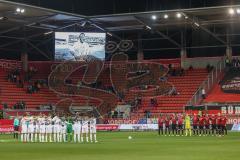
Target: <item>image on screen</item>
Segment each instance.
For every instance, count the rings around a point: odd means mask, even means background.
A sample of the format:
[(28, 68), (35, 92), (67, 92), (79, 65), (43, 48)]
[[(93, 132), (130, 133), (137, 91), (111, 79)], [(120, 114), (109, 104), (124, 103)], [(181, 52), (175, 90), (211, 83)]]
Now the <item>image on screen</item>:
[(91, 58), (95, 58), (103, 60), (105, 59), (105, 49), (106, 33), (100, 33), (80, 32), (55, 32), (55, 60), (65, 60), (82, 61)]

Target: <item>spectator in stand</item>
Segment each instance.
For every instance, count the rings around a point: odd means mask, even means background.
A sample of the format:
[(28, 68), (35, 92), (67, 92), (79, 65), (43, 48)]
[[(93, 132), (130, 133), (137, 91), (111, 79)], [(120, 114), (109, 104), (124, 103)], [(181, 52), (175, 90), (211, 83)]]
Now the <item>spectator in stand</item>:
[(232, 65), (231, 66), (233, 67), (237, 67), (237, 58), (233, 58), (232, 61)]
[(34, 75), (35, 74), (37, 73), (37, 69), (35, 67), (31, 66), (30, 66), (26, 75), (25, 79), (28, 81), (30, 81)]
[(193, 70), (193, 66), (191, 64), (189, 67), (189, 70)]
[(166, 82), (168, 78), (167, 76), (163, 76), (162, 78), (161, 76), (159, 80), (163, 82)]
[(209, 64), (206, 66), (206, 68), (208, 73), (209, 73), (215, 68)]
[(1, 104), (3, 105), (3, 109), (7, 109), (8, 108), (8, 104), (4, 102)]
[(171, 90), (170, 95), (179, 95), (181, 93), (177, 92), (177, 91), (175, 87), (173, 87), (172, 92)]
[(225, 63), (227, 67), (231, 67), (231, 62), (229, 58), (227, 57), (225, 61)]
[(157, 105), (157, 99), (155, 98), (151, 98), (150, 101), (150, 106), (152, 107), (156, 107)]
[(35, 81), (34, 86), (34, 91), (36, 92), (40, 91), (41, 85), (39, 81)]
[(151, 116), (151, 112), (149, 110), (145, 110), (144, 114), (145, 112), (145, 117), (148, 118), (152, 117)]
[(204, 88), (201, 89), (202, 98), (205, 99), (206, 99), (206, 92)]
[(27, 87), (27, 93), (32, 94), (34, 91), (33, 87), (30, 83)]
[(180, 68), (179, 72), (179, 76), (183, 76), (184, 74), (184, 69), (182, 68)]
[(171, 76), (176, 76), (177, 74), (176, 73), (176, 69), (172, 69)]

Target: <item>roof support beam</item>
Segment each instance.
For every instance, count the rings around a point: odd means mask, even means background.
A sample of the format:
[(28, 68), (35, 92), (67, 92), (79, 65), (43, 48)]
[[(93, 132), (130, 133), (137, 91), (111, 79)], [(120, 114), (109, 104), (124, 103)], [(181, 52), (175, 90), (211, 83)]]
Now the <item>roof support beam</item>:
[(26, 41), (27, 45), (28, 44), (37, 51), (48, 59), (51, 60), (51, 58), (40, 49), (36, 46), (27, 40)]
[(189, 19), (193, 24), (194, 26), (197, 22), (198, 24), (197, 28), (198, 26), (199, 28), (207, 33), (220, 42), (225, 45), (227, 45), (227, 42), (221, 38), (219, 37), (214, 33), (207, 28), (205, 26), (201, 25), (201, 20), (199, 18), (195, 17), (191, 18), (191, 17), (187, 15), (189, 18)]
[(20, 29), (25, 26), (28, 26), (33, 24), (38, 23), (45, 21), (49, 18), (55, 16), (56, 14), (48, 16), (42, 16), (44, 17), (37, 19), (39, 20), (31, 21), (29, 22), (20, 26), (14, 27), (0, 32), (0, 35), (4, 34), (5, 33), (6, 33)]
[[(177, 46), (177, 47), (181, 47), (181, 44), (180, 44), (167, 35), (157, 30), (155, 30), (156, 33), (162, 37), (166, 39), (170, 42)], [(135, 16), (135, 17), (138, 21), (139, 22), (146, 26), (151, 26), (149, 27), (153, 28), (153, 26), (148, 24), (145, 22), (143, 21), (145, 20), (142, 20), (138, 17)]]

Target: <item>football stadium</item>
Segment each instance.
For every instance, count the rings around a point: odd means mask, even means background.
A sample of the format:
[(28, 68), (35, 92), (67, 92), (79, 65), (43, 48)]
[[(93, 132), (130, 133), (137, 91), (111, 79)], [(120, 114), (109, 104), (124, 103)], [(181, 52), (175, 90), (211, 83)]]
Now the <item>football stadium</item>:
[(10, 1), (0, 0), (0, 160), (79, 160), (116, 160), (120, 159), (131, 160), (194, 160), (238, 160), (240, 147), (240, 1), (178, 0), (101, 0), (14, 0)]

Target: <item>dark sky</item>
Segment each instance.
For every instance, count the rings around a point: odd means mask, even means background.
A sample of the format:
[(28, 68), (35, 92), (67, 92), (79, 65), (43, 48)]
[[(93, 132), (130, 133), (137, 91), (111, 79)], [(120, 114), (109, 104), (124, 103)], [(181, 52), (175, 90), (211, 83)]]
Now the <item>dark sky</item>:
[(236, 4), (240, 4), (240, 0), (10, 0), (13, 1), (18, 2), (35, 5), (58, 10), (70, 12), (77, 13), (85, 15), (91, 15), (108, 14), (117, 13), (136, 12), (156, 10), (176, 9), (183, 8), (190, 8), (199, 7), (214, 6), (223, 5)]
[[(110, 14), (117, 13), (138, 12), (158, 10), (178, 9), (183, 8), (192, 8), (203, 7), (240, 4), (240, 0), (11, 0), (11, 1), (34, 5), (57, 10), (69, 12), (76, 13), (84, 15), (93, 15)], [(187, 43), (188, 46), (200, 45), (208, 45), (217, 40), (205, 33), (199, 32), (199, 30), (188, 30)], [(219, 56), (225, 54), (225, 47), (221, 48), (188, 49), (187, 51), (189, 57), (204, 56)], [(159, 58), (176, 58), (180, 56), (180, 50), (161, 50), (149, 51), (145, 50), (144, 53), (146, 59)], [(163, 39), (161, 42), (150, 43), (149, 41), (143, 44), (145, 49), (152, 48), (167, 48), (163, 45), (170, 43)], [(33, 60), (45, 60), (45, 57), (41, 57), (41, 55), (34, 50), (31, 50), (29, 58)], [(8, 52), (3, 52), (7, 54), (1, 54), (0, 57), (4, 58), (8, 57), (12, 59), (19, 59), (19, 53), (13, 54), (14, 53), (8, 54)], [(54, 47), (52, 42), (50, 47), (46, 47), (48, 50), (44, 50), (44, 47), (41, 47), (45, 52), (49, 50), (50, 54), (54, 54)], [(240, 47), (233, 47), (233, 51), (235, 55), (240, 55)], [(132, 53), (129, 53), (130, 59), (136, 59), (136, 51), (132, 51)], [(154, 44), (157, 46), (152, 46)]]

